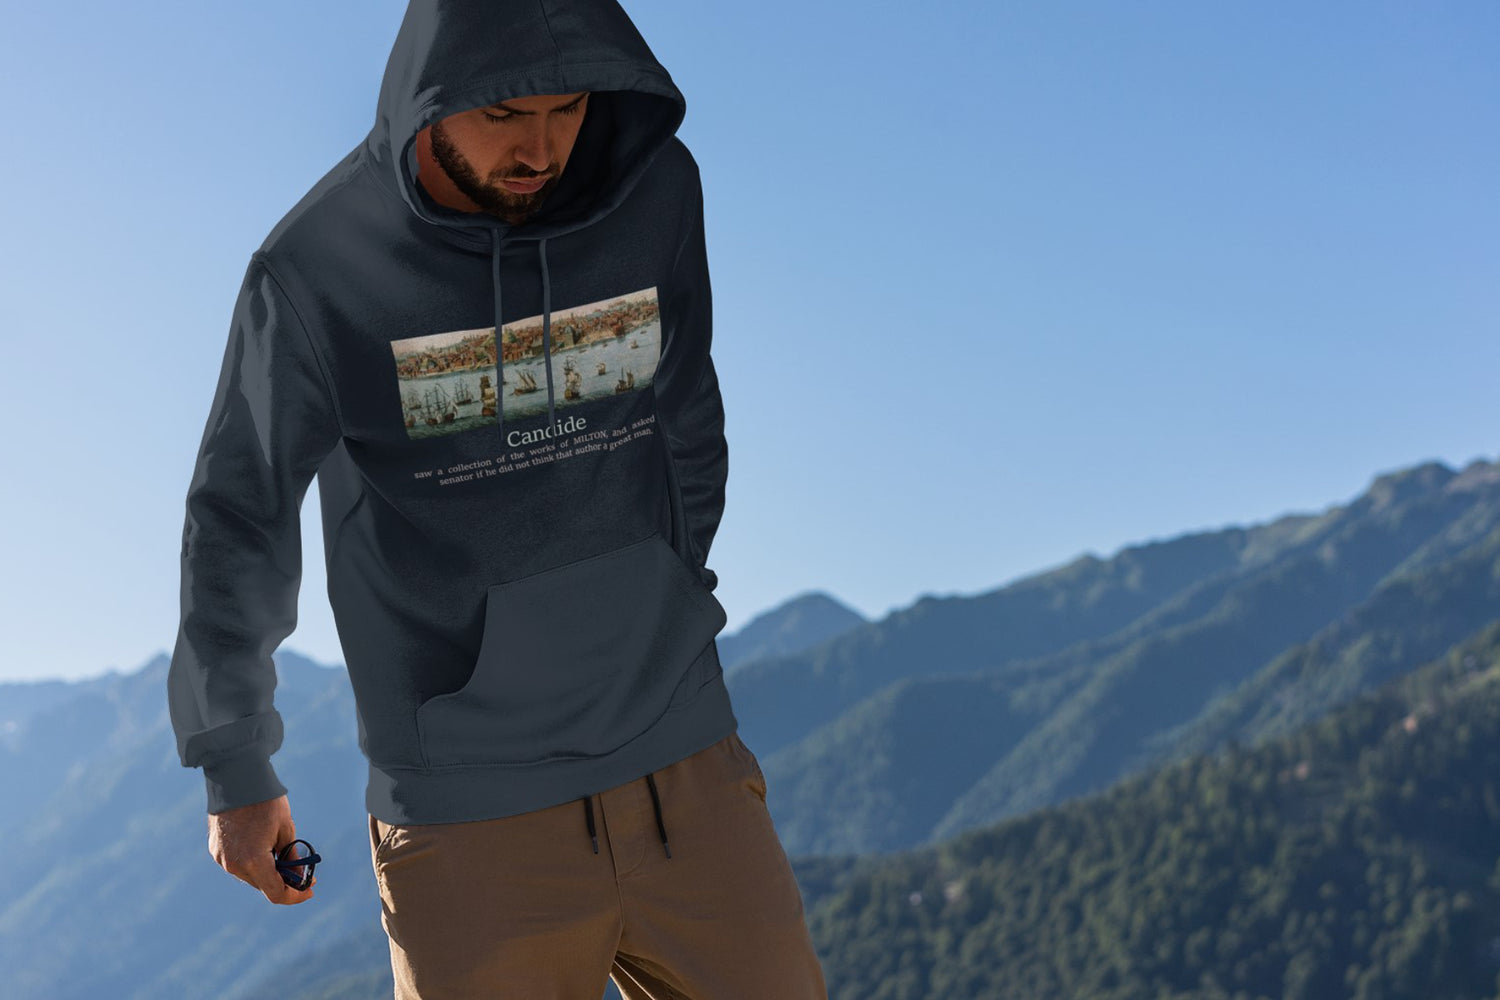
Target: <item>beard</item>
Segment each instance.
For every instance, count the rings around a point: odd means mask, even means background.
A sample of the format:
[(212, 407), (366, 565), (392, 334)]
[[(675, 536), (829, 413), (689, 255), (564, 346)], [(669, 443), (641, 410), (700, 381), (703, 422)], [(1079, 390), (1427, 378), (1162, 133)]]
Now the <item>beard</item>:
[(431, 149), (433, 158), (458, 189), (480, 207), (480, 210), (500, 218), (512, 225), (519, 225), (534, 215), (557, 184), (558, 173), (551, 174), (537, 191), (530, 193), (513, 193), (500, 186), (499, 179), (522, 181), (537, 179), (510, 175), (494, 175), (483, 179), (452, 143), (440, 120), (431, 126)]

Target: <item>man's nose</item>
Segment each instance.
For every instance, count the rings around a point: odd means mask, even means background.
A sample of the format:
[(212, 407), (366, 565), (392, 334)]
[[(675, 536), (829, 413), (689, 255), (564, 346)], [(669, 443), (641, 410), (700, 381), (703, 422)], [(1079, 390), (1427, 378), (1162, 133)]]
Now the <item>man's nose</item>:
[(531, 169), (538, 175), (546, 173), (551, 162), (549, 137), (546, 128), (530, 128), (516, 149), (516, 158)]

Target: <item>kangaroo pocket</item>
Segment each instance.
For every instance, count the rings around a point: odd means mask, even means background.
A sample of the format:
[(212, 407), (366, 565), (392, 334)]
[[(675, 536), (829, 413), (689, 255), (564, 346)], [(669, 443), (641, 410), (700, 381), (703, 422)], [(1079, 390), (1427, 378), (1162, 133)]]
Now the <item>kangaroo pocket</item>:
[(461, 689), (425, 700), (416, 711), (416, 724), (426, 763), (432, 767), (468, 764), (522, 764), (608, 754), (648, 729), (667, 711), (680, 680), (726, 623), (726, 612), (712, 593), (700, 583), (659, 532), (624, 547), (488, 588), (483, 638), (470, 679)]

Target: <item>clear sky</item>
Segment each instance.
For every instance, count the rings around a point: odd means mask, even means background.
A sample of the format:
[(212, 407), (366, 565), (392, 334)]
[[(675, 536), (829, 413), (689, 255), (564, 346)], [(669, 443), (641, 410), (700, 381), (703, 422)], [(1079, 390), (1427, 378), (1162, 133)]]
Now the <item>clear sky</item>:
[[(900, 4), (638, 0), (625, 8), (689, 100), (681, 134), (702, 166), (716, 315), (715, 348), (731, 442), (728, 506), (710, 559), (732, 630), (775, 602), (817, 587), (875, 618), (927, 594), (975, 593), (1090, 552), (1346, 503), (1380, 473), (1422, 462), (1500, 458), (1500, 4), (1471, 2), (944, 2)], [(379, 78), (405, 4), (391, 0), (116, 3), (16, 4), (0, 37), (3, 131), (0, 317), (6, 355), (0, 679), (90, 676), (170, 651), (176, 634), (183, 503), (246, 259), (276, 222), (371, 127)], [(286, 646), (341, 663), (327, 602), (315, 487), (306, 500), (301, 624)]]

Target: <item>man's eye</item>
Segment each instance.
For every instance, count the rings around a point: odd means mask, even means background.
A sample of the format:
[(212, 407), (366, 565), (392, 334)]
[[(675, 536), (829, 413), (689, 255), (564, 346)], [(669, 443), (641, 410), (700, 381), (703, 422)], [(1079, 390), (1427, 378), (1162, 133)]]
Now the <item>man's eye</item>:
[[(511, 120), (516, 115), (496, 116), (484, 111), (483, 116), (491, 122), (503, 122)], [(580, 113), (582, 109), (582, 102), (557, 112), (570, 115)]]

